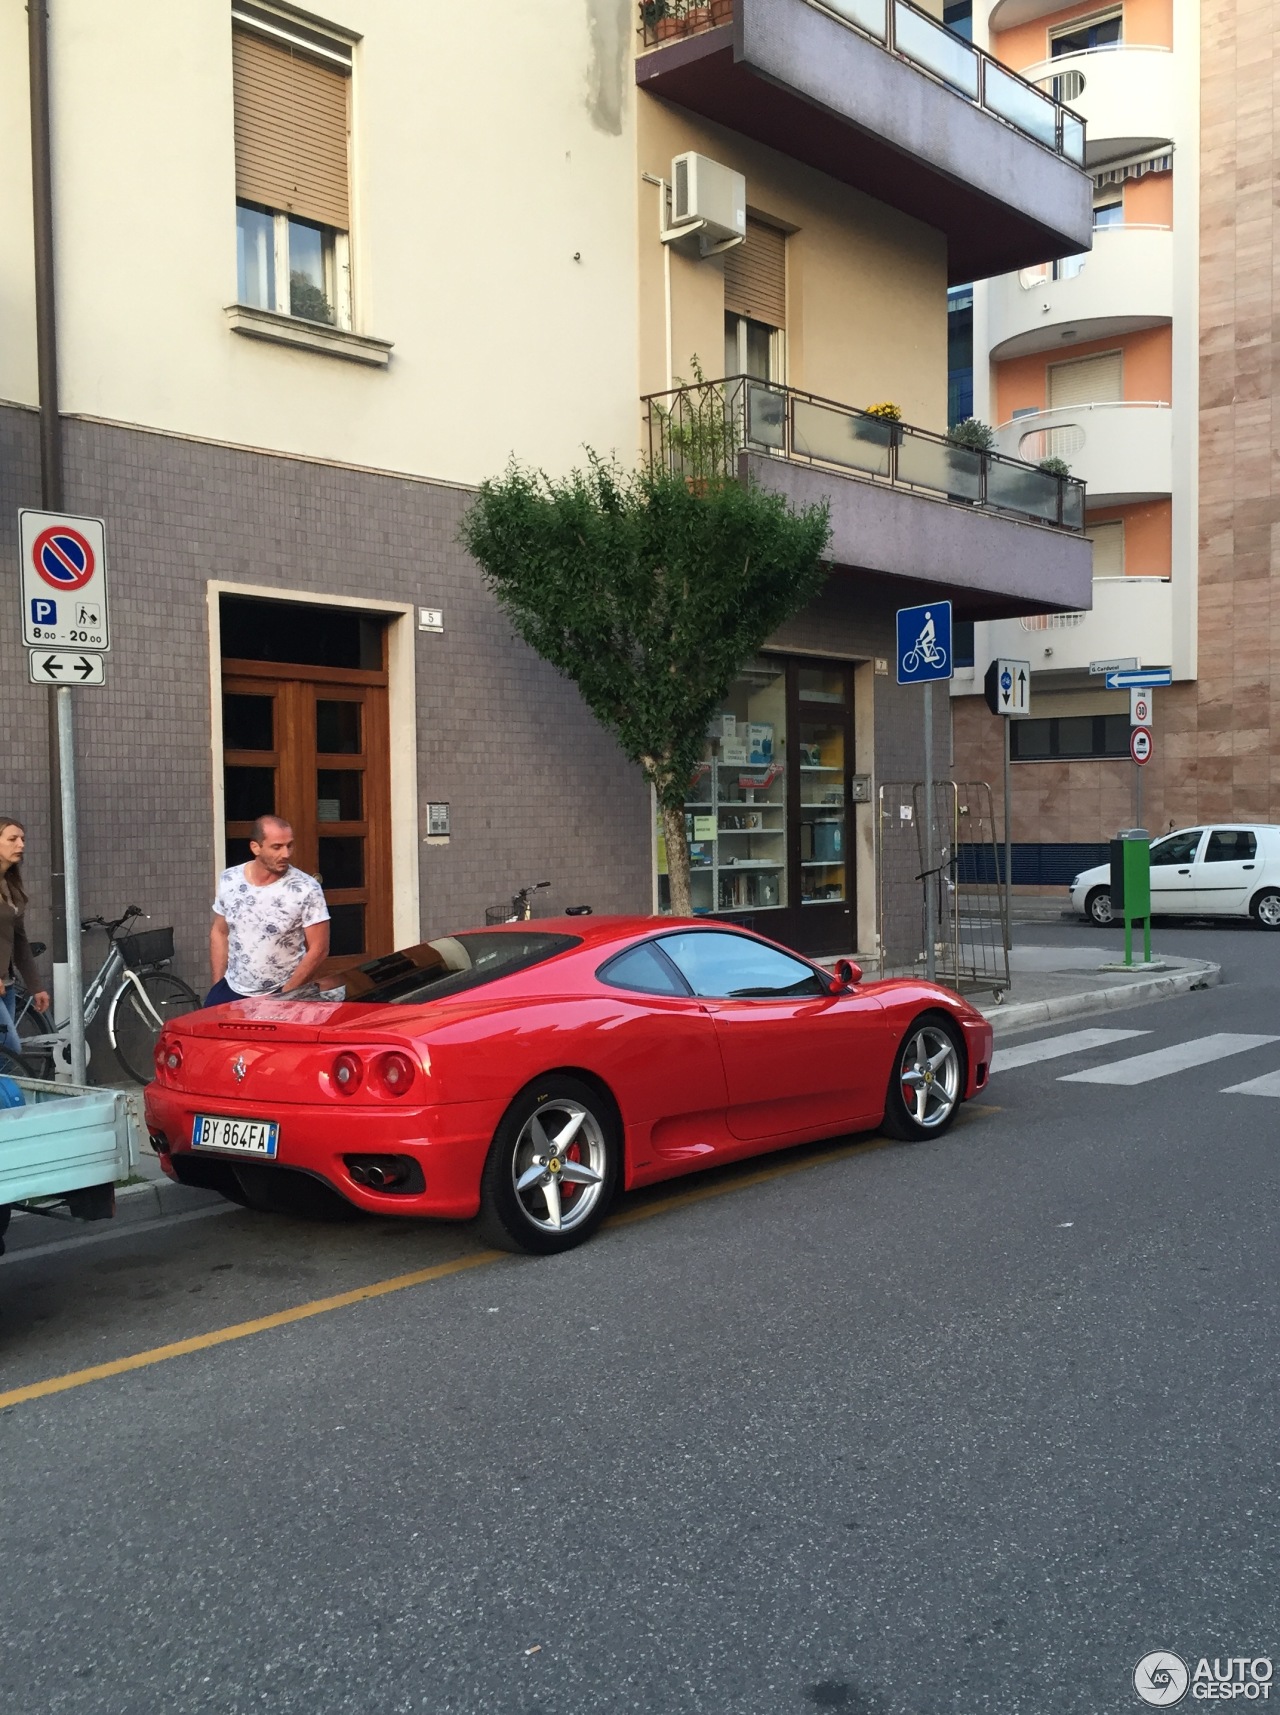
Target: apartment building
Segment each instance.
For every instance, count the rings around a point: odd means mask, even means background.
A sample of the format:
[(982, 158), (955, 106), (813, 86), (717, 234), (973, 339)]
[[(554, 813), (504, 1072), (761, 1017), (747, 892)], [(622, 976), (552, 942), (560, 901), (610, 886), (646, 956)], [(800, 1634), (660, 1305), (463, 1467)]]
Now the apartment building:
[[(653, 446), (680, 386), (701, 371), (740, 426), (735, 454), (742, 477), (832, 508), (832, 569), (825, 591), (746, 671), (718, 725), (690, 816), (710, 885), (702, 907), (816, 951), (875, 944), (874, 818), (856, 783), (919, 773), (920, 702), (893, 681), (893, 610), (913, 600), (952, 598), (962, 619), (999, 620), (1087, 606), (1090, 556), (1079, 484), (946, 444), (946, 287), (1081, 252), (1091, 229), (1083, 131), (1067, 105), (1003, 70), (907, 0), (756, 0), (633, 8), (628, 0), (475, 1), (339, 0), (322, 16), (267, 0), (141, 0), (122, 15), (87, 0), (50, 0), (51, 136), (65, 507), (106, 518), (113, 608), (106, 687), (77, 694), (85, 911), (116, 912), (128, 895), (177, 927), (180, 966), (198, 977), (215, 872), (244, 854), (251, 818), (271, 807), (294, 821), (300, 861), (323, 877), (338, 951), (374, 952), (467, 923), (521, 881), (553, 877), (550, 905), (650, 911), (664, 890), (649, 790), (566, 684), (515, 639), (456, 537), (474, 485), (516, 458), (560, 474), (592, 447), (632, 463)], [(13, 240), (0, 262), (0, 554), (13, 566), (17, 508), (40, 497), (26, 50), (19, 12), (0, 23), (1, 205)], [(29, 821), (34, 864), (47, 839), (44, 694), (23, 683), (16, 610), (0, 604), (10, 734), (7, 809)], [(699, 197), (715, 178), (744, 186), (745, 230), (716, 238)], [(900, 406), (900, 426), (864, 414), (884, 399)]]
[(1092, 608), (977, 626), (971, 677), (952, 686), (958, 767), (999, 781), (1002, 734), (977, 695), (986, 662), (999, 655), (1031, 660), (1032, 716), (1012, 726), (1014, 879), (1028, 884), (1069, 882), (1088, 848), (1136, 819), (1127, 692), (1106, 692), (1099, 669), (1106, 660), (1172, 668), (1173, 686), (1154, 694), (1155, 752), (1143, 775), (1142, 821), (1155, 831), (1208, 819), (1280, 820), (1275, 580), (1280, 568), (1280, 503), (1275, 478), (1275, 131), (1273, 82), (1280, 46), (1280, 17), (1265, 0), (1232, 0), (1203, 8), (1193, 0), (1135, 0), (1067, 8), (1041, 0), (994, 0), (974, 20), (996, 57), (1068, 102), (1087, 122), (1086, 164), (1092, 179), (1094, 240), (1089, 253), (1027, 268), (974, 287), (974, 411), (997, 426), (997, 445), (1022, 457), (1059, 456), (1088, 483), (1087, 533), (1095, 546)]

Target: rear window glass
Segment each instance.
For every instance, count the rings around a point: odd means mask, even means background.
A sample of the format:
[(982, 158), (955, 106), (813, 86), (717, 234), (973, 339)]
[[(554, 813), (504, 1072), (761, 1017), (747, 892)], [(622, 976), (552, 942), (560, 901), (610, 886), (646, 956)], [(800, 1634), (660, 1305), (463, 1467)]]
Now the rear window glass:
[(562, 934), (509, 931), (467, 933), (423, 943), (362, 964), (340, 974), (348, 1001), (387, 1003), (417, 1003), (454, 995), (530, 968), (580, 944), (580, 937)]
[(602, 981), (612, 986), (650, 994), (687, 997), (689, 991), (669, 962), (648, 942), (628, 950), (607, 962), (597, 973)]

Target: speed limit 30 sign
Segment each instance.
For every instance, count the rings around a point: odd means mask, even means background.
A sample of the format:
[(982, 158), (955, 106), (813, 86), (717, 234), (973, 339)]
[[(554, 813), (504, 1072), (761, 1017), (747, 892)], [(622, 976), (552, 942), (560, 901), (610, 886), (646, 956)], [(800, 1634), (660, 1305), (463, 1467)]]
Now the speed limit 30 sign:
[(1131, 688), (1130, 693), (1131, 702), (1130, 715), (1130, 726), (1152, 726), (1152, 694), (1150, 688)]
[(1136, 726), (1131, 729), (1130, 740), (1130, 751), (1132, 759), (1136, 764), (1144, 765), (1150, 760), (1153, 749), (1152, 733), (1148, 726)]

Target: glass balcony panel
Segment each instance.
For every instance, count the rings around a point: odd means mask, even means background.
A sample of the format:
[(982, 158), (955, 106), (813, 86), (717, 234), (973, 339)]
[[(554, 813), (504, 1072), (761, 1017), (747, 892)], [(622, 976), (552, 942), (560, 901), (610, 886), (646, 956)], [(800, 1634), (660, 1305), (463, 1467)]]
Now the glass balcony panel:
[(984, 97), (987, 108), (1048, 147), (1057, 150), (1057, 110), (1052, 102), (989, 60), (985, 66)]
[(950, 498), (976, 502), (980, 498), (982, 455), (976, 450), (954, 446), (916, 436), (906, 430), (898, 452), (898, 476), (900, 481), (946, 494)]
[(1085, 156), (1085, 127), (1083, 122), (1069, 113), (1063, 113), (1062, 118), (1062, 154), (1067, 159), (1083, 167)]
[(881, 476), (889, 475), (889, 452), (894, 426), (860, 414), (797, 398), (793, 404), (793, 451), (797, 455)]
[(821, 0), (828, 10), (881, 40), (886, 38), (886, 0)]
[(1048, 473), (992, 459), (987, 472), (987, 497), (989, 505), (1015, 510), (1046, 522), (1056, 523), (1058, 515), (1058, 494), (1061, 478)]
[(978, 98), (978, 58), (971, 48), (950, 31), (894, 0), (894, 48), (974, 101)]
[(1078, 530), (1083, 529), (1085, 508), (1085, 485), (1075, 482), (1064, 482), (1062, 522), (1064, 526)]
[(787, 403), (786, 396), (763, 386), (747, 384), (745, 388), (747, 439), (750, 445), (780, 452), (785, 451), (785, 424)]

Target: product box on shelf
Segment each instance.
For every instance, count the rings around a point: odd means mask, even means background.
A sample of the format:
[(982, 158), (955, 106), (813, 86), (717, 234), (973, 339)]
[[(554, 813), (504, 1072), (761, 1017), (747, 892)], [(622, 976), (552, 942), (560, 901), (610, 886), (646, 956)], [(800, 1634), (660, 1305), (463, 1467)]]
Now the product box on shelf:
[(748, 745), (746, 740), (740, 739), (724, 738), (721, 742), (721, 762), (729, 766), (745, 766), (748, 762)]
[(772, 762), (773, 752), (773, 723), (752, 722), (747, 724), (747, 740), (749, 749), (748, 762), (754, 765)]

